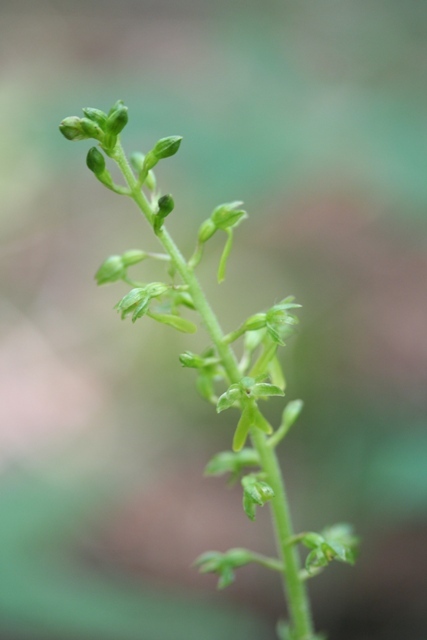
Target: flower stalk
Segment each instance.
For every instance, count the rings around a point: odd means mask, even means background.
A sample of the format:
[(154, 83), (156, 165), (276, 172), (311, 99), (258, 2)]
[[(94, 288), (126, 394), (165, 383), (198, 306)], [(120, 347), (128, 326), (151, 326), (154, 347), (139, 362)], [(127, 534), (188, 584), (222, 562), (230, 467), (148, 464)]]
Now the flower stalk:
[[(196, 268), (202, 258), (205, 245), (217, 231), (225, 231), (227, 241), (219, 263), (218, 282), (223, 281), (232, 245), (234, 229), (248, 216), (238, 201), (221, 205), (200, 226), (195, 252), (187, 262), (164, 225), (165, 219), (175, 209), (171, 195), (162, 196), (156, 192), (156, 182), (152, 169), (159, 162), (176, 154), (183, 139), (178, 135), (160, 139), (147, 154), (133, 154), (129, 163), (118, 137), (128, 120), (128, 112), (122, 101), (118, 101), (107, 114), (97, 109), (84, 109), (84, 119), (73, 116), (64, 120), (60, 127), (62, 133), (70, 141), (94, 138), (99, 144), (101, 151), (94, 147), (89, 151), (87, 162), (89, 168), (101, 183), (118, 194), (130, 197), (153, 230), (165, 253), (157, 254), (134, 250), (108, 258), (95, 275), (99, 285), (121, 280), (134, 287), (116, 306), (123, 318), (131, 314), (133, 322), (144, 316), (187, 333), (193, 333), (197, 326), (181, 316), (181, 306), (197, 311), (212, 342), (212, 347), (199, 357), (188, 351), (179, 357), (183, 366), (196, 369), (198, 374), (198, 389), (206, 399), (217, 404), (217, 412), (233, 407), (239, 408), (241, 416), (235, 432), (232, 451), (217, 454), (206, 467), (207, 475), (220, 475), (231, 472), (234, 481), (251, 465), (259, 470), (242, 476), (243, 509), (251, 520), (255, 520), (257, 508), (269, 501), (275, 532), (278, 558), (270, 558), (242, 549), (232, 549), (225, 553), (209, 552), (197, 560), (202, 572), (216, 572), (219, 576), (219, 588), (227, 587), (234, 579), (234, 570), (252, 561), (280, 573), (288, 607), (289, 625), (278, 625), (279, 640), (315, 640), (321, 638), (314, 633), (306, 582), (307, 578), (317, 574), (333, 559), (350, 563), (354, 562), (356, 540), (347, 525), (338, 525), (322, 533), (295, 534), (284, 483), (275, 448), (286, 435), (302, 409), (302, 402), (298, 400), (288, 403), (283, 413), (281, 425), (275, 431), (258, 408), (258, 399), (284, 395), (285, 382), (276, 353), (298, 320), (290, 311), (299, 306), (289, 297), (264, 312), (251, 316), (234, 331), (225, 335), (216, 316), (207, 299), (195, 273)], [(135, 282), (128, 274), (128, 269), (149, 257), (166, 262), (181, 278), (182, 286), (158, 282), (147, 285)], [(126, 186), (113, 185), (102, 151), (119, 166)], [(245, 343), (243, 359), (238, 362), (231, 344), (241, 337)], [(298, 542), (311, 549), (303, 569), (299, 555)], [(214, 387), (220, 381), (229, 388), (218, 398)], [(150, 202), (142, 188), (153, 192)], [(253, 448), (243, 448), (248, 436)]]

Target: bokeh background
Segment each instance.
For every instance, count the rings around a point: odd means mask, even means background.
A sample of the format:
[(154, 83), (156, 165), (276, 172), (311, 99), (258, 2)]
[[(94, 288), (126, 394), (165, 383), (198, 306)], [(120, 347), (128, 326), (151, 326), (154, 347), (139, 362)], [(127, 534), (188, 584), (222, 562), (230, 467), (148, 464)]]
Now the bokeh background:
[[(427, 358), (427, 176), (427, 4), (415, 0), (341, 1), (212, 0), (0, 1), (0, 261), (1, 265), (0, 386), (0, 639), (116, 640), (273, 640), (275, 620), (284, 614), (277, 576), (254, 566), (239, 570), (237, 581), (227, 592), (216, 592), (213, 576), (199, 576), (190, 563), (204, 550), (243, 546), (274, 553), (267, 508), (252, 525), (241, 511), (239, 486), (228, 490), (222, 480), (202, 478), (203, 468), (212, 454), (229, 447), (235, 415), (217, 415), (195, 392), (193, 371), (182, 370), (176, 356), (185, 349), (196, 351), (207, 344), (205, 335), (185, 336), (149, 321), (121, 322), (112, 307), (128, 289), (122, 283), (96, 290), (92, 275), (106, 256), (133, 248), (156, 250), (156, 243), (130, 202), (103, 189), (84, 166), (88, 143), (70, 144), (58, 134), (58, 122), (87, 105), (107, 109), (120, 97), (130, 108), (130, 122), (123, 136), (127, 149), (147, 151), (160, 136), (179, 134), (185, 137), (178, 156), (160, 165), (157, 175), (163, 190), (174, 194), (176, 208), (169, 224), (187, 255), (192, 251), (197, 226), (220, 203), (242, 198), (251, 218), (240, 227), (225, 283), (214, 282), (221, 240), (210, 242), (199, 274), (227, 332), (249, 315), (292, 293), (303, 305), (300, 328), (283, 353), (290, 399), (303, 397), (306, 409), (281, 451), (297, 530), (315, 530), (338, 521), (354, 522), (364, 541), (356, 568), (336, 565), (310, 583), (317, 628), (329, 630), (329, 640), (426, 640)], [(161, 267), (143, 263), (144, 278), (163, 279)], [(270, 416), (277, 421), (283, 404), (271, 401)]]

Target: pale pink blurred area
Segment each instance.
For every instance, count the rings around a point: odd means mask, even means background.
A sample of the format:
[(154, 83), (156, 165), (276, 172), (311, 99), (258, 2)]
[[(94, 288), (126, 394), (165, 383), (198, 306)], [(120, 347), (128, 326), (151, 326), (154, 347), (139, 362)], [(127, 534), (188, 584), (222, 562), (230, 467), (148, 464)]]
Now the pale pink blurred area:
[(56, 354), (48, 339), (29, 319), (24, 319), (18, 311), (3, 303), (6, 307), (5, 320), (1, 326), (0, 343), (0, 457), (4, 463), (16, 461), (34, 463), (62, 450), (90, 429), (97, 412), (105, 401), (106, 395), (100, 380), (82, 361), (72, 365)]

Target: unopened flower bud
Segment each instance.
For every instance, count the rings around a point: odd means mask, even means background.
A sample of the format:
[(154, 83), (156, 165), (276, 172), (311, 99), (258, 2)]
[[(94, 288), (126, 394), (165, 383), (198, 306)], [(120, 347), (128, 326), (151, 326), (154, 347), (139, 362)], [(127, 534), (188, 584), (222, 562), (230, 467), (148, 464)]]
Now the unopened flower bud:
[(108, 116), (106, 124), (106, 128), (108, 132), (114, 135), (119, 135), (126, 125), (128, 121), (128, 109), (125, 105), (120, 105), (112, 114)]
[(158, 160), (170, 157), (176, 154), (180, 146), (182, 140), (182, 136), (168, 136), (170, 137), (163, 138), (158, 141), (152, 150), (152, 151)]
[(170, 194), (163, 195), (158, 201), (158, 205), (159, 209), (157, 215), (163, 218), (167, 217), (171, 213), (174, 208), (174, 201)]
[(82, 118), (80, 121), (80, 125), (82, 130), (86, 135), (87, 137), (96, 139), (101, 140), (103, 136), (103, 132), (99, 125), (94, 122), (88, 118)]
[(117, 281), (126, 273), (122, 259), (122, 257), (118, 255), (113, 255), (108, 258), (100, 267), (96, 273), (95, 276), (98, 285), (101, 285)]
[(71, 116), (64, 119), (60, 124), (59, 128), (64, 137), (71, 141), (76, 141), (86, 139), (89, 137), (82, 129), (81, 124), (81, 119), (76, 116)]
[(103, 155), (96, 147), (92, 147), (89, 151), (87, 155), (86, 162), (88, 167), (97, 177), (101, 175), (105, 170), (106, 165), (105, 160)]
[(203, 358), (189, 351), (187, 351), (179, 355), (179, 360), (183, 367), (192, 368), (201, 368), (203, 365)]
[(163, 224), (164, 220), (171, 212), (174, 208), (174, 202), (172, 196), (168, 194), (159, 198), (158, 203), (159, 208), (157, 213), (154, 218), (154, 231), (157, 233), (161, 228)]
[(107, 120), (107, 114), (100, 110), (95, 108), (82, 108), (83, 112), (86, 117), (91, 120), (97, 124), (103, 129)]

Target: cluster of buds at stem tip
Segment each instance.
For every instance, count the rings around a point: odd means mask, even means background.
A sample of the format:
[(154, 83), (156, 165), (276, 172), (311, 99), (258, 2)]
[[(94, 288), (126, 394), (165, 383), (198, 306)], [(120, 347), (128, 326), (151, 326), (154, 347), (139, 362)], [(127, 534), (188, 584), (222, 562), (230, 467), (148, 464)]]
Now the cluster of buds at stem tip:
[(102, 111), (94, 108), (83, 108), (84, 117), (72, 116), (65, 118), (61, 123), (59, 128), (64, 137), (71, 141), (75, 141), (87, 139), (94, 139), (98, 141), (109, 156), (113, 151), (117, 142), (117, 138), (128, 122), (128, 109), (124, 104), (122, 100), (118, 100), (113, 106), (108, 113)]

